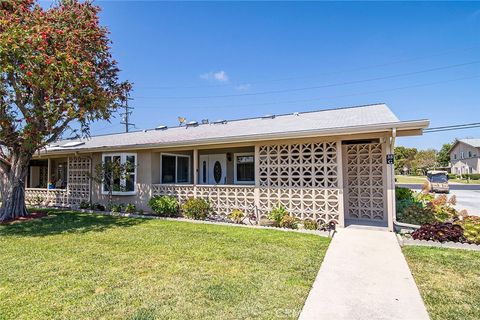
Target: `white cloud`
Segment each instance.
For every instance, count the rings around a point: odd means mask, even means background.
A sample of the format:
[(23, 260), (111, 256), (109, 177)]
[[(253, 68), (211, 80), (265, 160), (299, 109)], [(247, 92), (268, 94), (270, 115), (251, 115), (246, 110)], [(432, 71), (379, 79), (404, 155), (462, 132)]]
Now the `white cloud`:
[(251, 88), (251, 84), (249, 83), (246, 83), (238, 85), (235, 87), (238, 91), (247, 91)]
[(204, 73), (199, 77), (205, 80), (222, 82), (225, 83), (229, 81), (229, 78), (226, 72), (222, 70), (220, 71)]

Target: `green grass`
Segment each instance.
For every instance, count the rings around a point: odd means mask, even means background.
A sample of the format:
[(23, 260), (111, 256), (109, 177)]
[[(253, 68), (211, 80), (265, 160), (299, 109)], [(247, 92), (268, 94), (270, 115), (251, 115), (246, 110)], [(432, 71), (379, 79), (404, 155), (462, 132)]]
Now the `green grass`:
[(426, 177), (424, 176), (409, 176), (401, 175), (397, 175), (395, 176), (397, 180), (396, 183), (403, 184), (422, 184), (426, 181)]
[(65, 212), (58, 212), (44, 219), (0, 226), (0, 319), (249, 319), (296, 318), (304, 303), (328, 246), (329, 239), (307, 234), (172, 221), (136, 219)]
[(449, 182), (453, 182), (465, 184), (480, 184), (480, 180), (474, 180), (458, 179), (450, 179)]
[[(426, 181), (426, 177), (424, 176), (414, 176), (396, 175), (396, 183), (399, 184), (422, 184)], [(466, 184), (480, 184), (480, 180), (470, 180), (470, 181), (463, 179), (450, 179), (449, 182), (459, 183)]]
[(451, 319), (474, 320), (480, 319), (480, 252), (452, 249), (408, 246), (403, 248), (403, 251), (432, 320), (447, 320)]

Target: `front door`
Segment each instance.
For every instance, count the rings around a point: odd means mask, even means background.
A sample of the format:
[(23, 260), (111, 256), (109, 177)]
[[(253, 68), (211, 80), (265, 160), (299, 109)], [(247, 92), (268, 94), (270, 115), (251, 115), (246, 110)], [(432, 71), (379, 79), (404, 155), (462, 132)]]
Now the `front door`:
[(217, 185), (218, 184), (226, 184), (226, 154), (213, 154), (209, 155), (200, 155), (199, 176), (199, 184)]

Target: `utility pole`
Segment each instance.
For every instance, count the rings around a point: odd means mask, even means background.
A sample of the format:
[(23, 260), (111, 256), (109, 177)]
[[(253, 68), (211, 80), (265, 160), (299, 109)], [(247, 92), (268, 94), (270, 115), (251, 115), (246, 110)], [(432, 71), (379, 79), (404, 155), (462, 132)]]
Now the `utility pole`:
[(128, 94), (127, 97), (125, 104), (125, 112), (119, 114), (122, 116), (122, 120), (120, 123), (125, 125), (125, 132), (128, 133), (129, 131), (130, 126), (136, 127), (135, 126), (135, 124), (131, 123), (130, 122), (130, 117), (132, 113), (133, 108), (129, 107), (129, 103), (128, 105), (129, 100), (132, 100), (129, 96)]

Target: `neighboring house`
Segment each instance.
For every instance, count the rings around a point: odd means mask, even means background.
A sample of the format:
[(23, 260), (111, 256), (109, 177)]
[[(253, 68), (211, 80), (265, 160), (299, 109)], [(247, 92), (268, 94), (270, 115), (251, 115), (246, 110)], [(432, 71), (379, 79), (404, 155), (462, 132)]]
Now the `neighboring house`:
[(480, 139), (460, 139), (456, 140), (449, 152), (451, 161), (451, 172), (458, 175), (465, 174), (480, 173)]
[[(203, 124), (191, 122), (184, 126), (168, 128), (163, 126), (151, 130), (96, 136), (89, 139), (60, 141), (41, 152), (31, 161), (26, 198), (30, 203), (42, 198), (45, 204), (60, 206), (77, 206), (82, 201), (105, 203), (108, 195), (104, 187), (93, 183), (89, 178), (96, 164), (114, 159), (135, 164), (134, 168), (122, 181), (116, 181), (123, 191), (114, 192), (116, 202), (136, 204), (137, 208), (148, 210), (147, 201), (154, 195), (175, 195), (181, 203), (190, 197), (207, 198), (219, 214), (227, 214), (236, 208), (265, 218), (271, 209), (281, 204), (293, 215), (301, 219), (314, 219), (323, 223), (335, 222), (342, 226), (351, 223), (370, 223), (392, 227), (395, 202), (393, 165), (386, 163), (393, 151), (396, 136), (420, 135), (429, 124), (428, 120), (400, 121), (384, 103), (364, 106), (226, 121), (222, 120)], [(56, 186), (52, 191), (45, 188), (49, 180)]]

